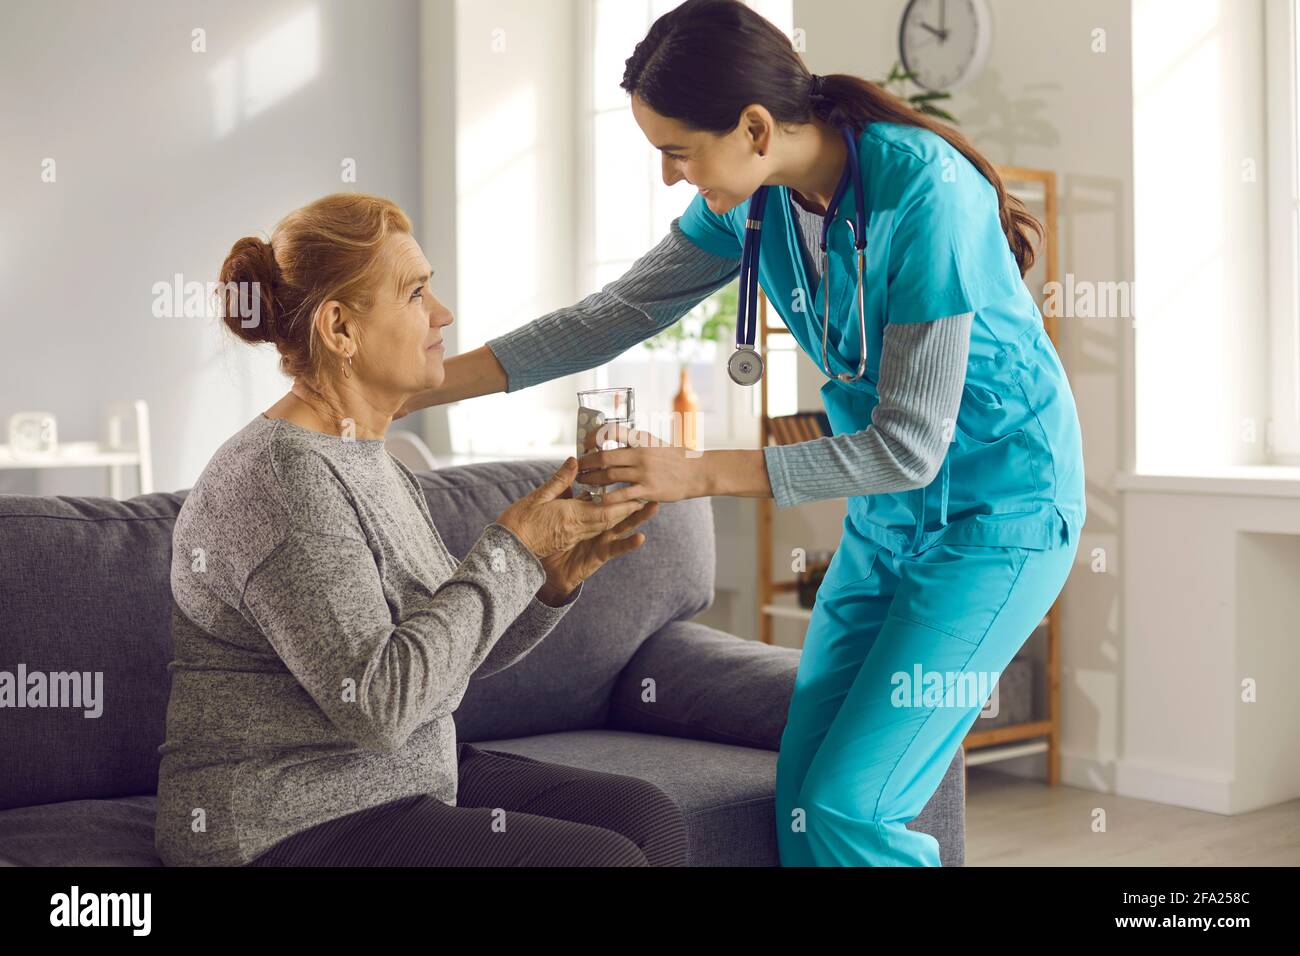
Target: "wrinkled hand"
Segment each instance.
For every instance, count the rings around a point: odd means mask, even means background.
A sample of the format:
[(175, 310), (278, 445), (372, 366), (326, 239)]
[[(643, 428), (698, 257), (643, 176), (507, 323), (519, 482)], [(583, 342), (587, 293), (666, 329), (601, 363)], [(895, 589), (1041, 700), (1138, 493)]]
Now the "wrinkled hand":
[(649, 502), (614, 527), (594, 537), (581, 542), (568, 549), (540, 559), (548, 577), (538, 597), (546, 603), (554, 605), (562, 604), (578, 585), (611, 559), (628, 553), (640, 547), (646, 539), (644, 533), (629, 534), (632, 530), (653, 516), (660, 506), (655, 502)]
[(569, 458), (552, 477), (528, 495), (513, 504), (497, 518), (497, 522), (512, 531), (539, 560), (570, 549), (580, 543), (608, 531), (639, 510), (641, 502), (599, 503), (573, 498), (571, 486), (578, 472), (577, 459)]
[(648, 432), (631, 430), (624, 426), (617, 426), (617, 438), (630, 446), (585, 454), (578, 459), (579, 471), (578, 480), (588, 485), (607, 485), (619, 482), (629, 482), (629, 487), (612, 490), (602, 496), (604, 503), (615, 504), (633, 500), (667, 502), (708, 495), (704, 461), (702, 453), (668, 443)]

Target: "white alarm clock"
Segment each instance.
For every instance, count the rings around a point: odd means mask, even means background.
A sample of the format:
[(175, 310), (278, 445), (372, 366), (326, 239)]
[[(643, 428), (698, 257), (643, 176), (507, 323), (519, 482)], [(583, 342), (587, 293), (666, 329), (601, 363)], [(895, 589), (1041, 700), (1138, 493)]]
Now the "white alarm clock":
[(987, 62), (992, 43), (992, 20), (986, 0), (909, 0), (902, 16), (899, 35), (900, 55), (904, 69), (914, 74), (917, 84), (931, 91), (950, 91), (966, 85), (981, 71)]
[(10, 416), (8, 427), (10, 447), (14, 457), (51, 457), (58, 451), (57, 422), (52, 412), (33, 411), (15, 413)]

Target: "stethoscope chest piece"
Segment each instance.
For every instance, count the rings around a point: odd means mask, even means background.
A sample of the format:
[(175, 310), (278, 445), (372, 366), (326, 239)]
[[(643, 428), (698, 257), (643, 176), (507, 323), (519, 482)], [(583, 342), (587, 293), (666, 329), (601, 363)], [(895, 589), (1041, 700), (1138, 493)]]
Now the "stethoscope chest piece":
[(740, 344), (728, 361), (728, 373), (734, 382), (740, 385), (750, 386), (758, 382), (763, 374), (763, 361), (761, 355), (750, 345)]
[[(823, 218), (821, 242), (821, 277), (826, 286), (823, 310), (822, 356), (824, 372), (834, 380), (851, 383), (864, 377), (867, 363), (865, 301), (865, 267), (866, 227), (865, 200), (856, 141), (852, 128), (846, 125), (839, 128), (848, 152), (845, 168)], [(829, 232), (839, 206), (851, 184), (855, 194), (854, 218), (845, 222), (851, 231), (856, 255), (858, 313), (861, 350), (857, 373), (832, 373), (827, 350), (831, 307), (828, 249)], [(759, 322), (758, 283), (761, 229), (769, 186), (763, 185), (756, 189), (749, 202), (742, 247), (735, 351), (728, 361), (728, 372), (733, 381), (741, 385), (752, 385), (760, 381), (764, 368), (763, 360), (755, 348)]]

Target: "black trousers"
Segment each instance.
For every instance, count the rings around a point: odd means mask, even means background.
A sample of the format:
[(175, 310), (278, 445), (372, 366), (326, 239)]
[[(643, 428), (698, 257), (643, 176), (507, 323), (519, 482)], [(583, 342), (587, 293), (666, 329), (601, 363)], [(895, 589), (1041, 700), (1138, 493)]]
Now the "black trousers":
[(321, 823), (278, 842), (246, 866), (686, 866), (687, 846), (685, 822), (679, 807), (659, 787), (634, 777), (565, 766), (461, 743), (459, 747), (457, 804), (452, 806), (427, 793), (411, 796)]

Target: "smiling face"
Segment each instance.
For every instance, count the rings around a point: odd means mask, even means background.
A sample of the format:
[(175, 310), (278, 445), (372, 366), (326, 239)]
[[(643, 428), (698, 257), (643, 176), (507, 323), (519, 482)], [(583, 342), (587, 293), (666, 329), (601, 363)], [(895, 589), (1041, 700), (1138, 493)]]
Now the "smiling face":
[(445, 378), (443, 328), (454, 322), (454, 316), (433, 294), (429, 287), (432, 270), (419, 245), (409, 233), (395, 232), (389, 237), (377, 271), (378, 284), (374, 292), (374, 307), (365, 319), (361, 345), (354, 363), (362, 378), (386, 391), (413, 393), (441, 386)]
[(631, 102), (633, 116), (649, 142), (661, 151), (663, 180), (668, 186), (684, 180), (695, 186), (701, 193), (709, 209), (716, 214), (725, 213), (750, 197), (764, 181), (770, 169), (758, 152), (770, 149), (772, 118), (762, 106), (751, 107), (742, 112), (740, 121), (732, 131), (722, 134), (689, 128), (680, 122), (657, 113), (639, 95), (632, 95)]

